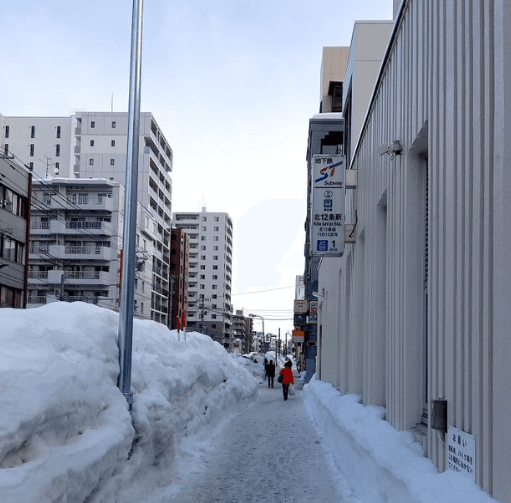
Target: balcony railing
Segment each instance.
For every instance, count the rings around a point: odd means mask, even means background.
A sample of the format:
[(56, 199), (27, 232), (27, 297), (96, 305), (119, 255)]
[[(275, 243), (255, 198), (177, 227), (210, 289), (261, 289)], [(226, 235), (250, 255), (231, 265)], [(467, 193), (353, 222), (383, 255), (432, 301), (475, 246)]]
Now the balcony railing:
[(40, 279), (48, 279), (48, 271), (29, 271), (29, 278)]
[(66, 229), (101, 229), (102, 225), (102, 221), (68, 221), (65, 223)]
[(33, 296), (29, 295), (28, 298), (28, 303), (31, 304), (46, 304), (47, 298), (46, 296)]

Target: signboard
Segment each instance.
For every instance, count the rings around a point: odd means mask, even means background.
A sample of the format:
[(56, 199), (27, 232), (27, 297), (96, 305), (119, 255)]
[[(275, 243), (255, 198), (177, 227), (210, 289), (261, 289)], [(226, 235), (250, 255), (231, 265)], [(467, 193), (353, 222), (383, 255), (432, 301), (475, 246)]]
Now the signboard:
[(449, 425), (448, 430), (447, 464), (449, 468), (454, 471), (459, 472), (465, 475), (475, 482), (476, 451), (475, 440), (475, 436), (469, 434), (463, 431)]
[(310, 301), (309, 306), (309, 315), (307, 321), (307, 323), (312, 324), (316, 324), (317, 322), (317, 301)]
[(309, 309), (308, 302), (307, 300), (296, 300), (295, 298), (294, 303), (294, 313), (307, 313), (308, 309)]
[(293, 330), (292, 335), (292, 341), (296, 343), (303, 343), (304, 341), (304, 331), (298, 330)]
[(345, 196), (345, 174), (346, 164), (344, 156), (334, 155), (314, 155), (312, 159), (312, 199), (311, 228), (311, 255), (322, 256), (342, 256), (344, 248), (344, 218)]

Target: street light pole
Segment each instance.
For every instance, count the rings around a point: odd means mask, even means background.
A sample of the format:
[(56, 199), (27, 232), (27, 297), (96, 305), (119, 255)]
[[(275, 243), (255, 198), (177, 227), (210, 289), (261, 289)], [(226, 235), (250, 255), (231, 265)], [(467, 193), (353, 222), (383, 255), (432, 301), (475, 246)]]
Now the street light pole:
[(118, 381), (118, 386), (128, 403), (129, 410), (132, 411), (133, 395), (131, 387), (132, 343), (134, 300), (134, 285), (136, 246), (136, 224), (137, 202), (140, 112), (141, 55), (142, 51), (142, 18), (143, 0), (133, 0), (130, 77), (129, 94), (128, 127), (124, 217), (123, 236), (123, 247), (125, 259), (123, 261), (120, 300), (118, 335), (120, 375)]

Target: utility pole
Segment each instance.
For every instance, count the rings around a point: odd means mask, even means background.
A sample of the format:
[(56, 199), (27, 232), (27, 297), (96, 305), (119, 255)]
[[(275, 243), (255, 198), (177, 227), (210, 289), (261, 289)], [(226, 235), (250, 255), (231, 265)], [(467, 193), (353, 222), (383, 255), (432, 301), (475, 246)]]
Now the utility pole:
[(120, 303), (118, 336), (120, 372), (118, 386), (128, 402), (128, 409), (132, 411), (133, 397), (131, 386), (132, 344), (134, 299), (134, 283), (136, 251), (136, 228), (137, 206), (140, 109), (141, 64), (142, 42), (142, 20), (143, 0), (133, 0), (131, 46), (131, 55), (129, 97), (127, 151), (125, 192), (125, 204), (123, 234), (123, 246), (124, 256), (122, 274), (122, 285), (120, 295)]
[(168, 328), (171, 330), (175, 323), (174, 316), (174, 312), (173, 308), (174, 302), (174, 293), (175, 280), (179, 278), (180, 277), (175, 275), (171, 275), (169, 276), (170, 284), (170, 293), (169, 298), (170, 296), (169, 306), (168, 310), (170, 314), (170, 321), (168, 324)]
[(64, 285), (65, 281), (64, 274), (63, 272), (61, 275), (61, 285), (60, 300), (63, 301), (64, 299)]

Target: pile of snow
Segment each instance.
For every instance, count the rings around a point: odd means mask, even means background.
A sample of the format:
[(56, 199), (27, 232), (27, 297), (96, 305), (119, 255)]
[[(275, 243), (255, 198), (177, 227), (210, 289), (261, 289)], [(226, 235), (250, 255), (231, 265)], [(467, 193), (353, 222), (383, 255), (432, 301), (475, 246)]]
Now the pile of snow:
[[(0, 309), (0, 384), (2, 404), (0, 410), (0, 503), (141, 503), (160, 487), (169, 488), (168, 495), (184, 480), (183, 470), (192, 469), (196, 455), (207, 450), (213, 434), (255, 399), (259, 382), (265, 382), (262, 362), (227, 354), (223, 347), (204, 334), (188, 333), (186, 339), (158, 323), (138, 320), (134, 321), (132, 383), (134, 394), (133, 414), (129, 413), (126, 401), (117, 387), (118, 367), (117, 329), (119, 316), (111, 311), (83, 303), (57, 303), (30, 310)], [(313, 379), (300, 394), (324, 444), (328, 446), (339, 473), (339, 479), (348, 482), (347, 493), (358, 503), (400, 502), (409, 503), (489, 503), (492, 499), (467, 478), (452, 472), (439, 473), (408, 433), (395, 431), (383, 418), (385, 409), (360, 405), (358, 396), (341, 395), (330, 385)], [(291, 420), (282, 424), (282, 436), (292, 439), (296, 436)], [(296, 463), (307, 463), (306, 454), (297, 452)], [(255, 466), (254, 471), (263, 474), (268, 468), (266, 460), (263, 466)], [(257, 446), (259, 437), (248, 441)]]
[(304, 388), (302, 393), (308, 412), (320, 433), (323, 437), (338, 469), (350, 483), (353, 492), (361, 502), (424, 503), (488, 503), (496, 501), (462, 474), (449, 471), (440, 474), (432, 462), (423, 456), (422, 448), (413, 438), (412, 433), (395, 430), (384, 418), (386, 410), (381, 407), (365, 406), (360, 403), (360, 397), (353, 395), (341, 395), (332, 385), (318, 381), (314, 377)]
[(0, 492), (2, 503), (91, 502), (112, 502), (126, 483), (144, 477), (157, 466), (166, 467), (172, 462), (179, 444), (183, 438), (225, 420), (241, 401), (253, 399), (259, 381), (209, 337), (196, 333), (188, 333), (185, 341), (172, 331), (155, 322), (135, 320), (133, 334), (133, 360), (132, 383), (135, 399), (133, 407), (133, 423), (125, 399), (117, 388), (118, 366), (117, 330), (118, 313), (83, 303), (54, 303), (40, 308), (28, 310), (0, 309), (0, 382), (2, 401), (0, 409)]

